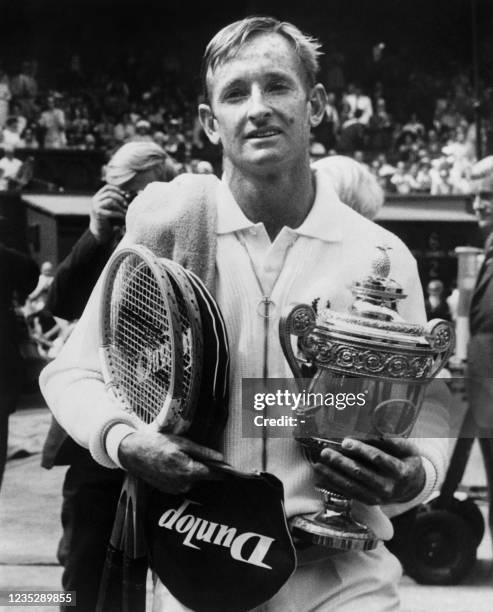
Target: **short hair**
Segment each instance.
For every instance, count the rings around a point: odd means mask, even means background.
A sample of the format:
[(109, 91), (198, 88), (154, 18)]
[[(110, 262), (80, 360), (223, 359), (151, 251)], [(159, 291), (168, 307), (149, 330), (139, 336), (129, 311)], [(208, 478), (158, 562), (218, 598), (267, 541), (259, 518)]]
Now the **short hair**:
[[(106, 166), (105, 175), (106, 182), (116, 186), (122, 185), (134, 178), (140, 172), (148, 170), (156, 166), (161, 165), (166, 171), (168, 175), (172, 165), (166, 152), (158, 145), (152, 142), (129, 142), (120, 147), (113, 155)], [(169, 180), (174, 177), (171, 176), (166, 179)]]
[(201, 73), (203, 93), (207, 101), (208, 97), (207, 77), (220, 65), (235, 56), (246, 42), (253, 37), (262, 34), (276, 33), (282, 36), (291, 44), (299, 58), (304, 69), (308, 87), (314, 87), (319, 69), (319, 60), (321, 44), (317, 39), (303, 33), (295, 26), (288, 22), (282, 22), (272, 17), (264, 16), (251, 16), (232, 23), (220, 30), (208, 44), (203, 57)]
[(369, 219), (374, 219), (384, 202), (385, 195), (375, 176), (363, 165), (350, 157), (339, 155), (335, 155), (318, 160), (311, 165), (314, 170), (325, 173), (329, 178), (340, 200), (360, 214)]
[(473, 182), (472, 187), (472, 192), (493, 192), (493, 155), (489, 155), (473, 165), (471, 169), (470, 177)]

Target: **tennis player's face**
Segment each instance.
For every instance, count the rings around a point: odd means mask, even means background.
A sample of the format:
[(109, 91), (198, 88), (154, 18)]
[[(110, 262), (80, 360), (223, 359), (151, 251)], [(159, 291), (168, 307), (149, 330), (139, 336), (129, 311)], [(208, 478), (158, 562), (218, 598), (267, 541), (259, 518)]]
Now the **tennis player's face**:
[(284, 167), (303, 159), (307, 164), (311, 125), (318, 124), (318, 113), (323, 112), (325, 93), (321, 84), (308, 90), (303, 66), (291, 45), (285, 38), (277, 34), (261, 34), (246, 43), (234, 57), (219, 65), (208, 78), (210, 105), (200, 105), (200, 118), (208, 136), (213, 143), (222, 143), (226, 172), (229, 164), (241, 171), (268, 173)]

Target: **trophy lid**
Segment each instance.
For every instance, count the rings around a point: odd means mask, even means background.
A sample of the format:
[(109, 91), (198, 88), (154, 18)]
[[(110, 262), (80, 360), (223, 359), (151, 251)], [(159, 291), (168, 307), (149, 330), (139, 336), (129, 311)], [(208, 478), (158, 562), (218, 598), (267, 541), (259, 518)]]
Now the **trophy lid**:
[(396, 344), (403, 348), (428, 349), (430, 345), (425, 328), (421, 325), (404, 321), (397, 311), (397, 304), (399, 300), (407, 297), (399, 283), (389, 277), (391, 264), (388, 252), (392, 247), (378, 246), (376, 256), (372, 262), (370, 274), (361, 280), (354, 281), (350, 287), (355, 298), (348, 313), (336, 312), (330, 309), (323, 310), (317, 318), (316, 326), (330, 332), (332, 336), (350, 338), (389, 344)]

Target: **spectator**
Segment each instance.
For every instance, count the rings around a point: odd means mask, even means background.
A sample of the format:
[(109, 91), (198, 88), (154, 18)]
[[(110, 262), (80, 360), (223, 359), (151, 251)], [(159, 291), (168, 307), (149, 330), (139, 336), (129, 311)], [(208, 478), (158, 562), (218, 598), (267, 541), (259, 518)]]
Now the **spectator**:
[(42, 264), (37, 286), (32, 293), (29, 294), (27, 301), (30, 312), (37, 312), (43, 310), (46, 305), (46, 301), (49, 290), (53, 282), (54, 274), (54, 269), (52, 263), (47, 261)]
[(362, 93), (362, 88), (358, 85), (354, 85), (350, 84), (348, 87), (348, 92), (344, 97), (344, 101), (349, 105), (349, 118), (356, 118), (356, 113), (359, 109), (361, 112), (358, 117), (359, 120), (363, 125), (368, 126), (373, 113), (373, 106), (370, 97)]
[(47, 108), (42, 112), (38, 123), (44, 132), (43, 144), (45, 148), (61, 148), (66, 145), (65, 126), (66, 128), (65, 116), (64, 112), (58, 106), (54, 96), (49, 96), (46, 102)]
[(35, 149), (39, 148), (39, 143), (36, 137), (34, 130), (30, 127), (27, 127), (22, 135), (23, 144), (24, 143), (24, 148)]
[(339, 120), (339, 114), (337, 110), (335, 93), (329, 92), (327, 95), (327, 102), (325, 108), (325, 113), (322, 121), (320, 125), (312, 129), (312, 131), (318, 141), (327, 149), (334, 148), (336, 144), (336, 140), (340, 125)]
[(431, 162), (429, 158), (423, 157), (419, 163), (418, 167), (418, 171), (416, 177), (416, 188), (417, 192), (430, 193), (431, 191), (432, 178), (430, 173), (431, 169)]
[(447, 160), (443, 159), (436, 160), (430, 173), (432, 180), (430, 193), (433, 195), (451, 195), (453, 192), (453, 186), (450, 179), (450, 164)]
[(351, 154), (356, 150), (365, 148), (365, 127), (361, 120), (363, 112), (361, 109), (357, 109), (354, 114), (354, 117), (346, 120), (342, 126), (338, 142), (338, 150), (343, 153)]
[(11, 80), (11, 92), (14, 100), (19, 106), (22, 113), (26, 116), (28, 120), (34, 120), (37, 112), (36, 99), (38, 92), (38, 85), (34, 75), (35, 69), (35, 63), (24, 60), (17, 74)]
[(132, 142), (152, 142), (151, 129), (151, 125), (149, 121), (141, 119), (136, 122), (135, 129), (135, 134), (132, 138)]
[(0, 487), (2, 482), (6, 459), (8, 435), (8, 423), (9, 415), (15, 410), (22, 386), (23, 374), (23, 365), (18, 343), (16, 320), (14, 310), (14, 300), (19, 304), (23, 303), (28, 294), (35, 286), (38, 279), (38, 269), (36, 264), (25, 254), (7, 247), (0, 243), (0, 285), (3, 289), (0, 293)]
[(0, 65), (0, 130), (3, 130), (9, 115), (9, 109), (10, 101), (12, 97), (10, 89), (9, 80), (8, 76)]
[(3, 130), (2, 131), (2, 143), (1, 143), (3, 147), (16, 147), (20, 148), (24, 146), (24, 140), (20, 137), (18, 129), (18, 122), (16, 117), (9, 117)]
[(15, 150), (13, 146), (5, 144), (3, 145), (4, 151), (4, 155), (0, 160), (0, 191), (4, 191), (16, 188), (18, 184), (19, 173), (22, 167), (22, 161), (15, 157)]
[(416, 188), (416, 184), (415, 180), (409, 172), (406, 163), (403, 161), (399, 161), (397, 164), (396, 170), (390, 179), (390, 183), (398, 194), (405, 195), (409, 194), (412, 190)]
[(213, 168), (211, 164), (207, 161), (198, 161), (196, 165), (196, 173), (199, 174), (213, 174)]
[(436, 318), (441, 318), (447, 320), (451, 320), (451, 316), (448, 304), (445, 298), (444, 291), (444, 285), (442, 281), (438, 279), (432, 279), (427, 286), (427, 296), (425, 300), (425, 307), (428, 320)]

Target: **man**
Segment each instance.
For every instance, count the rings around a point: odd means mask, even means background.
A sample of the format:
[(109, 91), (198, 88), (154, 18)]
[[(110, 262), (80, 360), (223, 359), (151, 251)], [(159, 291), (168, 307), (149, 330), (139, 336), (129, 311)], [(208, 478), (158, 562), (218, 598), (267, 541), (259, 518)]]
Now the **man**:
[[(471, 302), (469, 315), (470, 341), (468, 349), (468, 389), (469, 405), (475, 427), (474, 434), (478, 437), (488, 473), (488, 480), (491, 488), (493, 481), (491, 467), (493, 463), (493, 445), (492, 441), (493, 423), (493, 156), (488, 156), (474, 165), (471, 174), (475, 196), (473, 206), (484, 241), (484, 260), (479, 272)], [(489, 518), (490, 530), (493, 529), (493, 505), (491, 501), (493, 495), (490, 488), (490, 507)]]
[[(330, 301), (335, 309), (344, 310), (352, 302), (348, 282), (366, 273), (376, 246), (384, 242), (394, 248), (395, 275), (410, 293), (401, 311), (405, 318), (425, 322), (424, 309), (415, 262), (404, 245), (393, 235), (375, 225), (340, 202), (327, 179), (310, 171), (310, 129), (321, 121), (326, 103), (324, 87), (316, 82), (319, 45), (290, 24), (256, 16), (228, 25), (213, 38), (205, 52), (203, 71), (206, 102), (199, 106), (200, 121), (211, 143), (223, 146), (223, 182), (195, 175), (180, 177), (168, 185), (151, 185), (132, 206), (127, 216), (127, 244), (137, 241), (153, 246), (158, 255), (168, 252), (200, 273), (214, 292), (224, 316), (232, 349), (230, 413), (223, 440), (224, 459), (241, 469), (270, 471), (283, 481), (287, 516), (320, 509), (320, 499), (314, 488), (315, 475), (294, 439), (287, 437), (241, 438), (241, 382), (244, 377), (290, 377), (289, 367), (282, 354), (277, 332), (280, 313), (292, 302)], [(41, 385), (54, 414), (78, 442), (88, 447), (103, 465), (121, 466), (158, 488), (171, 493), (187, 491), (196, 482), (213, 476), (206, 460), (222, 458), (218, 453), (176, 436), (136, 429), (108, 399), (99, 370), (95, 321), (99, 296), (96, 288), (80, 322), (59, 359), (43, 372)], [(413, 444), (399, 440), (378, 446), (347, 439), (344, 443), (345, 454), (324, 450), (316, 467), (317, 480), (326, 487), (351, 495), (362, 503), (375, 528), (382, 535), (388, 526), (377, 504), (390, 503), (414, 504), (427, 497), (445, 471), (445, 448), (441, 441), (421, 439), (421, 454)], [(260, 609), (269, 611), (308, 610), (395, 610), (398, 605), (396, 583), (400, 574), (399, 563), (381, 546), (371, 552), (349, 552), (332, 556), (323, 550), (317, 563), (302, 564), (277, 595)], [(192, 195), (198, 210), (188, 215), (190, 248), (181, 258), (159, 238), (159, 224), (169, 230), (170, 209), (179, 211), (174, 233), (175, 247), (184, 228), (180, 212)], [(155, 590), (155, 608), (165, 612), (184, 609), (158, 581)], [(163, 198), (170, 207), (165, 218), (157, 214)]]
[(42, 112), (38, 122), (40, 127), (44, 130), (44, 148), (63, 148), (66, 144), (66, 133), (65, 135), (66, 121), (65, 114), (63, 110), (57, 106), (57, 102), (54, 96), (48, 96), (46, 103), (46, 109)]
[[(92, 612), (95, 608), (99, 582), (123, 477), (121, 470), (109, 470), (96, 463), (87, 451), (73, 442), (54, 419), (43, 450), (42, 466), (49, 469), (54, 465), (70, 465), (65, 477), (63, 492), (62, 523), (64, 531), (57, 556), (64, 567), (63, 582), (64, 589), (77, 591), (77, 608), (82, 612)], [(132, 142), (122, 146), (112, 156), (105, 169), (106, 184), (92, 197), (89, 227), (59, 266), (48, 295), (46, 307), (53, 315), (71, 321), (80, 317), (98, 277), (123, 234), (126, 209), (131, 199), (151, 182), (169, 180), (175, 176), (174, 168), (167, 154), (156, 143)]]
[[(21, 392), (25, 367), (20, 353), (14, 304), (15, 299), (19, 305), (23, 303), (26, 297), (35, 286), (39, 275), (39, 269), (35, 262), (26, 254), (8, 247), (0, 242), (0, 390), (0, 488), (6, 463), (8, 434), (8, 423), (10, 414), (16, 409), (17, 401)], [(0, 218), (2, 224), (4, 218)]]
[(10, 190), (18, 185), (19, 174), (23, 164), (21, 160), (15, 157), (15, 150), (13, 146), (4, 143), (4, 155), (0, 160), (0, 190)]

